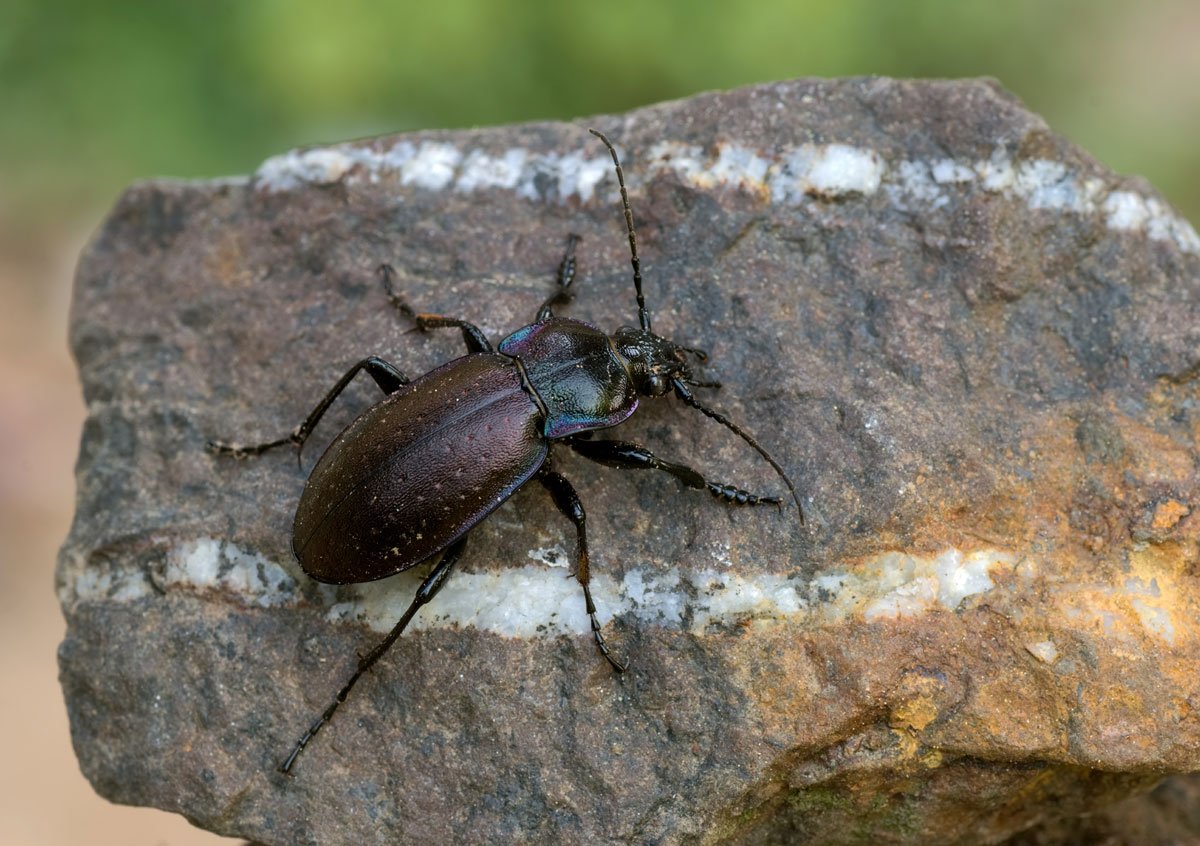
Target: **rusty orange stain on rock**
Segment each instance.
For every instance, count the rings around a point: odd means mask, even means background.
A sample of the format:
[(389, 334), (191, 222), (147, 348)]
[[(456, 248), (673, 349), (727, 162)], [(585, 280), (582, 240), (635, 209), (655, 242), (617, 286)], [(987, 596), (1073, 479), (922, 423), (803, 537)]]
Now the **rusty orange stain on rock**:
[(1159, 530), (1169, 529), (1175, 525), (1191, 511), (1186, 505), (1172, 499), (1161, 503), (1156, 507), (1152, 521), (1152, 528)]

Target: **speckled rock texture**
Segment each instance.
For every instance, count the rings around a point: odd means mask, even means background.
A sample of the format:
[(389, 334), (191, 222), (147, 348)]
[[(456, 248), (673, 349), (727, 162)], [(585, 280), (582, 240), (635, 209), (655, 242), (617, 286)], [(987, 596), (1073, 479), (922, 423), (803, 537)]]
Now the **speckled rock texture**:
[[(82, 771), (105, 798), (180, 812), (200, 826), (264, 843), (989, 844), (1039, 825), (1037, 837), (1068, 837), (1050, 822), (1104, 806), (1200, 765), (1200, 238), (1146, 183), (1113, 175), (992, 83), (853, 80), (771, 83), (584, 121), (381, 138), (278, 156), (244, 181), (137, 184), (121, 198), (79, 262), (70, 335), (89, 409), (78, 466), (79, 510), (59, 561), (57, 586), (69, 627), (58, 657)], [(288, 449), (240, 462), (205, 452), (209, 437), (267, 441), (291, 430), (350, 365), (375, 353), (414, 375), (463, 353), (457, 332), (420, 333), (387, 303), (375, 270), (388, 261), (414, 307), (476, 321), (494, 342), (534, 319), (571, 233), (581, 235), (576, 301), (560, 311), (611, 330), (637, 319), (612, 163), (585, 126), (608, 132), (624, 158), (656, 332), (710, 352), (704, 399), (753, 432), (795, 479), (807, 512), (730, 508), (657, 472), (616, 472), (556, 448), (553, 459), (586, 505), (597, 599), (606, 638), (631, 669), (617, 677), (597, 654), (570, 569), (574, 532), (540, 488), (527, 486), (474, 531), (459, 573), (358, 688), (286, 778), (275, 767), (408, 601), (425, 567), (367, 586), (324, 587), (305, 577), (291, 555), (289, 529), (306, 474), (332, 436), (380, 395), (364, 377), (337, 403), (298, 462)], [(672, 399), (650, 400), (614, 434), (763, 494), (787, 493), (771, 469), (729, 432)]]

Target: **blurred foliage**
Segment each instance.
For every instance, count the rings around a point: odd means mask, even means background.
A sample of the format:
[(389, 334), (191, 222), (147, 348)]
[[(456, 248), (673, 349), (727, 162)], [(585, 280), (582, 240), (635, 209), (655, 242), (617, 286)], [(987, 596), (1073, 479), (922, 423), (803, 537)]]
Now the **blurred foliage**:
[[(4, 0), (0, 5), (0, 215), (25, 222), (93, 210), (134, 179), (158, 175), (205, 177), (252, 171), (263, 158), (293, 146), (421, 127), (455, 127), (614, 112), (703, 90), (806, 75), (994, 76), (1054, 126), (1120, 171), (1144, 173), (1194, 220), (1200, 210), (1200, 157), (1192, 140), (1200, 126), (1200, 111), (1193, 85), (1200, 3), (1116, 0), (893, 0), (764, 0), (743, 4), (696, 0), (570, 2), (481, 0), (440, 0), (430, 3), (371, 0), (147, 0)], [(1164, 62), (1158, 74), (1146, 62)]]

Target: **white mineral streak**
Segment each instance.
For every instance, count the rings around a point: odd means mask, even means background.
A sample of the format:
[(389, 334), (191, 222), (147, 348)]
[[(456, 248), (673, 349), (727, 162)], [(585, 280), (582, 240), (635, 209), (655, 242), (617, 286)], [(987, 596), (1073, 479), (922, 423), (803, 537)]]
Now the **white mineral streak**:
[[(968, 597), (994, 589), (991, 568), (1013, 569), (1015, 557), (996, 550), (966, 553), (951, 549), (934, 558), (888, 552), (851, 569), (827, 571), (810, 583), (795, 573), (740, 574), (729, 569), (633, 568), (620, 581), (599, 572), (593, 574), (593, 592), (605, 615), (632, 616), (643, 623), (703, 633), (711, 628), (746, 621), (764, 623), (801, 618), (830, 622), (854, 616), (869, 621), (922, 614), (937, 609), (953, 611)], [(560, 548), (531, 550), (529, 558), (540, 563), (484, 572), (456, 572), (433, 604), (415, 619), (413, 629), (470, 626), (508, 636), (525, 637), (566, 632), (584, 635), (589, 630), (579, 587), (566, 566), (569, 559)], [(168, 554), (163, 587), (232, 593), (245, 602), (263, 607), (293, 605), (298, 599), (295, 580), (282, 565), (214, 537), (178, 543)], [(377, 582), (340, 589), (323, 586), (320, 593), (329, 604), (330, 620), (361, 620), (383, 631), (405, 610), (426, 567)], [(153, 588), (142, 575), (97, 575), (95, 569), (82, 569), (71, 587), (74, 601), (102, 600), (128, 602), (153, 594)]]
[[(848, 566), (828, 568), (810, 579), (799, 572), (775, 573), (740, 572), (728, 566), (728, 550), (714, 549), (707, 558), (711, 565), (695, 569), (634, 566), (620, 580), (604, 573), (602, 563), (593, 560), (592, 588), (603, 622), (614, 616), (700, 635), (736, 625), (770, 626), (778, 623), (828, 625), (848, 621), (879, 623), (955, 611), (996, 591), (1023, 592), (1038, 580), (1038, 563), (999, 549), (964, 551), (951, 547), (932, 557), (889, 550)], [(567, 552), (557, 546), (530, 550), (528, 564), (483, 572), (456, 572), (436, 599), (413, 620), (413, 630), (469, 626), (504, 636), (525, 638), (589, 634), (580, 588), (573, 577)], [(66, 605), (90, 601), (131, 602), (174, 589), (219, 593), (259, 607), (292, 607), (302, 602), (293, 569), (223, 540), (201, 536), (170, 548), (160, 583), (154, 586), (141, 570), (100, 572), (79, 562), (64, 589)], [(1162, 578), (1128, 578), (1118, 584), (1064, 584), (1054, 587), (1055, 602), (1066, 623), (1094, 626), (1102, 636), (1119, 639), (1146, 635), (1173, 645), (1181, 633), (1173, 609), (1185, 600), (1174, 581), (1159, 585)], [(374, 583), (339, 587), (321, 585), (316, 595), (331, 622), (360, 621), (381, 632), (388, 630), (406, 608), (428, 567), (421, 567)], [(1047, 641), (1026, 645), (1031, 654), (1048, 663), (1056, 661), (1057, 647)]]
[[(773, 203), (793, 206), (855, 196), (873, 197), (881, 192), (890, 204), (905, 211), (943, 209), (968, 192), (982, 190), (1023, 204), (1029, 209), (1101, 218), (1111, 231), (1142, 234), (1192, 253), (1200, 253), (1200, 235), (1162, 201), (1082, 175), (1061, 162), (1045, 159), (1013, 160), (1001, 148), (985, 159), (887, 159), (876, 150), (838, 143), (801, 145), (759, 150), (725, 140), (710, 150), (665, 139), (652, 146), (645, 158), (649, 171), (671, 171), (681, 180), (701, 190), (740, 190), (754, 193)], [(289, 152), (264, 161), (255, 175), (256, 185), (268, 191), (290, 191), (308, 184), (378, 182), (385, 178), (398, 179), (403, 186), (432, 191), (472, 192), (488, 189), (510, 190), (531, 201), (593, 201), (598, 184), (612, 177), (611, 163), (606, 154), (568, 153), (537, 154), (517, 147), (494, 155), (478, 149), (462, 150), (448, 143), (400, 141), (386, 148), (349, 144)]]
[(168, 587), (186, 586), (194, 588), (222, 590), (236, 594), (257, 605), (265, 607), (282, 605), (294, 600), (296, 593), (296, 581), (282, 566), (256, 553), (243, 550), (235, 544), (211, 538), (202, 538), (179, 544), (171, 550), (167, 558), (165, 582)]

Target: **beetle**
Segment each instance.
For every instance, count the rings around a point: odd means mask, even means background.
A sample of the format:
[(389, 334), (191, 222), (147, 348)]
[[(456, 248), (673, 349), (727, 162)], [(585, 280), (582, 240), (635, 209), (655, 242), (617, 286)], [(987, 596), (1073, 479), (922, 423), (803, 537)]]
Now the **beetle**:
[(689, 387), (720, 387), (693, 377), (688, 356), (706, 362), (707, 354), (654, 334), (644, 297), (633, 217), (618, 153), (605, 135), (592, 128), (613, 159), (629, 243), (640, 328), (624, 326), (610, 335), (587, 323), (554, 315), (554, 308), (572, 300), (579, 236), (571, 235), (558, 270), (556, 289), (542, 304), (533, 323), (510, 334), (494, 349), (482, 331), (467, 320), (414, 311), (396, 292), (390, 265), (379, 268), (389, 302), (422, 331), (447, 328), (460, 330), (468, 353), (413, 380), (378, 355), (364, 358), (345, 373), (297, 428), (283, 438), (251, 446), (210, 440), (210, 452), (242, 458), (292, 444), (299, 454), (320, 419), (360, 370), (370, 375), (387, 397), (361, 414), (332, 441), (309, 475), (293, 519), (292, 548), (305, 574), (334, 585), (379, 580), (441, 555), (390, 633), (357, 663), (356, 670), (278, 768), (288, 774), (303, 750), (329, 720), (359, 679), (393, 645), (418, 610), (438, 593), (463, 553), (469, 531), (530, 480), (538, 481), (576, 530), (576, 570), (596, 647), (617, 673), (626, 671), (607, 646), (592, 597), (585, 511), (570, 481), (550, 467), (550, 445), (558, 441), (592, 461), (620, 469), (655, 469), (671, 474), (687, 487), (706, 491), (731, 505), (782, 505), (782, 498), (756, 495), (733, 485), (712, 481), (688, 466), (661, 459), (643, 446), (628, 441), (591, 439), (591, 432), (617, 425), (635, 413), (641, 397), (659, 397), (671, 392), (687, 405), (728, 428), (757, 451), (787, 485), (802, 524), (805, 517), (798, 492), (781, 466), (747, 431), (695, 398)]

